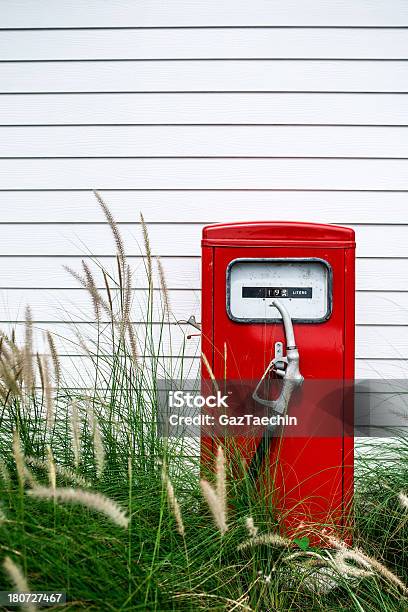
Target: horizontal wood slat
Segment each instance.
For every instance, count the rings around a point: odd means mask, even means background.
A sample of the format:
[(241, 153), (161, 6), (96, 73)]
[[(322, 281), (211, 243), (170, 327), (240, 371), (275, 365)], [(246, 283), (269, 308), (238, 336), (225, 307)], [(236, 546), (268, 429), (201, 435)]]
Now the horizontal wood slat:
[(338, 94), (262, 93), (244, 94), (222, 93), (205, 94), (195, 93), (127, 94), (117, 93), (99, 94), (36, 94), (0, 95), (0, 125), (19, 124), (25, 125), (36, 124), (161, 124), (165, 123), (178, 124), (323, 124), (408, 125), (408, 96), (397, 94)]
[(147, 92), (242, 91), (345, 92), (408, 92), (408, 62), (397, 60), (390, 62), (360, 60), (351, 62), (339, 60), (260, 60), (256, 62), (245, 60), (221, 61), (198, 60), (171, 62), (158, 60), (152, 61), (92, 62), (0, 63), (0, 93), (58, 92)]
[(309, 28), (301, 29), (273, 28), (225, 28), (203, 29), (144, 29), (123, 30), (119, 29), (48, 31), (39, 30), (3, 31), (0, 37), (0, 60), (75, 60), (144, 59), (267, 58), (369, 58), (400, 59), (408, 57), (408, 35), (405, 29), (329, 29)]
[(176, 157), (180, 156), (209, 157), (376, 157), (408, 157), (408, 127), (377, 127), (261, 126), (153, 126), (35, 127), (0, 127), (0, 157), (150, 157)]
[(342, 2), (328, 3), (324, 0), (317, 0), (309, 5), (302, 0), (288, 0), (284, 2), (276, 0), (256, 0), (250, 3), (245, 0), (226, 0), (222, 2), (215, 0), (192, 2), (188, 0), (174, 0), (170, 3), (159, 0), (115, 0), (113, 11), (110, 3), (97, 0), (64, 0), (57, 2), (48, 2), (41, 5), (35, 0), (21, 0), (11, 3), (6, 0), (2, 0), (1, 6), (3, 10), (1, 28), (10, 28), (120, 27), (158, 27), (209, 25), (213, 26), (226, 25), (279, 25), (359, 26), (399, 26), (408, 25), (408, 9), (404, 0), (391, 0), (385, 3), (380, 0), (357, 3), (353, 0), (343, 0)]
[[(342, 224), (407, 223), (407, 194), (403, 192), (347, 192), (313, 191), (309, 192), (285, 191), (179, 191), (131, 191), (101, 190), (101, 194), (118, 223), (138, 221), (141, 210), (147, 222), (199, 222), (212, 223), (217, 222), (273, 219), (295, 221), (300, 220), (313, 222)], [(1, 222), (24, 223), (95, 223), (104, 221), (102, 210), (93, 193), (89, 191), (11, 191), (1, 193)]]
[(38, 160), (0, 160), (0, 190), (37, 189), (226, 189), (263, 189), (388, 190), (408, 190), (408, 160), (300, 159), (191, 159), (104, 159), (68, 160), (60, 159)]

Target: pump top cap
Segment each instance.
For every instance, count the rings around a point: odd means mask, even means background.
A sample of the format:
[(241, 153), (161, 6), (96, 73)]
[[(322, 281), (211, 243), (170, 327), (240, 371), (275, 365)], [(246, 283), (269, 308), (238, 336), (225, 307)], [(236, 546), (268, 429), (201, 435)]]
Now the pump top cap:
[(202, 246), (270, 246), (287, 245), (298, 246), (306, 244), (310, 246), (319, 246), (343, 248), (355, 248), (355, 236), (354, 229), (333, 225), (299, 222), (271, 221), (257, 221), (255, 222), (243, 222), (207, 225), (203, 228), (202, 241)]

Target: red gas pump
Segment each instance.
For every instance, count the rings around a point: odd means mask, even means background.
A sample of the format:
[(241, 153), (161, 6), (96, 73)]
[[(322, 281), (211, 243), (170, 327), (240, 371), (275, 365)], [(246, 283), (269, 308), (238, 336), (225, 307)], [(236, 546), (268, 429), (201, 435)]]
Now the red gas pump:
[[(235, 440), (253, 478), (262, 478), (263, 465), (279, 464), (273, 480), (275, 502), (282, 512), (284, 526), (291, 530), (300, 524), (344, 528), (350, 525), (350, 509), (353, 492), (353, 420), (354, 338), (355, 250), (354, 231), (348, 228), (319, 224), (284, 222), (250, 222), (212, 225), (203, 228), (202, 253), (202, 351), (216, 379), (253, 381), (252, 400), (274, 414), (296, 413), (303, 424), (294, 434), (281, 433), (278, 441), (267, 426), (260, 435)], [(207, 466), (214, 456), (218, 441), (207, 433), (202, 435), (202, 466)], [(282, 380), (279, 396), (265, 397), (262, 391), (263, 383), (272, 375)], [(203, 381), (209, 378), (208, 365), (202, 365)]]

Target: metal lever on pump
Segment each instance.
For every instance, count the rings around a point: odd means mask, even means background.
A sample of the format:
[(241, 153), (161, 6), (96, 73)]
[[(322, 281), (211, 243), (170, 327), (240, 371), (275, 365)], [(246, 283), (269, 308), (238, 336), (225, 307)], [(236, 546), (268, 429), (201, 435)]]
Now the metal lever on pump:
[(196, 329), (200, 331), (200, 333), (196, 334), (191, 334), (187, 335), (187, 339), (191, 339), (193, 337), (197, 336), (201, 336), (201, 324), (197, 322), (194, 315), (191, 315), (188, 320), (179, 320), (174, 323), (174, 324), (178, 325), (183, 324), (187, 324), (192, 326)]
[[(289, 313), (285, 306), (278, 300), (273, 300), (271, 305), (276, 307), (281, 314), (285, 331), (286, 343), (286, 356), (278, 355), (271, 360), (253, 392), (252, 397), (255, 401), (271, 409), (278, 414), (285, 414), (288, 408), (291, 396), (294, 390), (302, 384), (304, 379), (300, 372), (299, 365), (299, 352), (296, 345), (292, 321)], [(269, 400), (259, 397), (258, 392), (259, 388), (272, 368), (278, 375), (282, 377), (283, 385), (280, 395), (276, 400)], [(273, 432), (277, 426), (275, 425), (270, 425), (265, 430), (262, 438), (249, 467), (249, 472), (252, 477), (255, 477), (269, 448)], [(286, 364), (286, 370), (281, 366)]]

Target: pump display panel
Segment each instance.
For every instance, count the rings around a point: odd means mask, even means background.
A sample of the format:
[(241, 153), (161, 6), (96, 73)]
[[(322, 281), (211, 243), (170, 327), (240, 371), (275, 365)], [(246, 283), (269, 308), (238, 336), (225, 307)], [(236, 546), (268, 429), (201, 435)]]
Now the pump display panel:
[(230, 318), (238, 322), (276, 322), (280, 320), (281, 316), (273, 304), (273, 299), (277, 298), (283, 301), (293, 321), (313, 323), (323, 322), (330, 317), (332, 305), (332, 275), (330, 265), (324, 260), (315, 258), (307, 259), (269, 259), (237, 259), (231, 262), (227, 270), (227, 311)]

